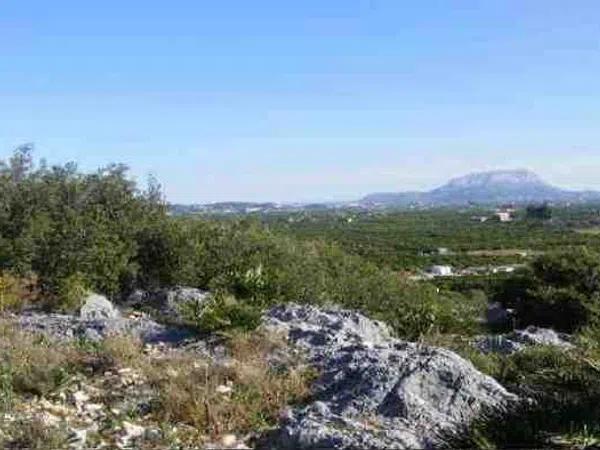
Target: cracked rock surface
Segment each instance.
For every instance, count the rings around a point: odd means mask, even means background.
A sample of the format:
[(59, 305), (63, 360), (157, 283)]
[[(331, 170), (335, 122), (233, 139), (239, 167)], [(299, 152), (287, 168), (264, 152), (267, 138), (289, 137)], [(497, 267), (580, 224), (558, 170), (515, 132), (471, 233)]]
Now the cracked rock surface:
[(510, 393), (492, 378), (481, 373), (469, 362), (450, 351), (395, 339), (385, 324), (369, 319), (357, 312), (337, 309), (323, 309), (310, 306), (285, 305), (271, 309), (265, 316), (265, 325), (272, 330), (287, 333), (291, 342), (302, 348), (321, 374), (316, 382), (314, 400), (310, 405), (288, 410), (282, 419), (281, 427), (261, 442), (259, 446), (264, 448), (311, 449), (325, 448), (346, 449), (362, 448), (382, 449), (434, 448), (441, 443), (442, 435), (452, 432), (469, 423), (485, 410), (500, 410), (518, 401), (517, 397)]

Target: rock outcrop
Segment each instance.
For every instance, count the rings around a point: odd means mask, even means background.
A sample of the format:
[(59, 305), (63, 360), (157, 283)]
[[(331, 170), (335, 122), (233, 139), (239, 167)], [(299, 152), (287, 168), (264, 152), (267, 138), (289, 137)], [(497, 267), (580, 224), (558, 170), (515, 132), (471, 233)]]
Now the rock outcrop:
[(530, 326), (522, 330), (516, 330), (508, 334), (500, 335), (483, 336), (476, 340), (475, 345), (481, 351), (485, 353), (499, 353), (507, 355), (523, 350), (530, 346), (543, 345), (569, 349), (573, 347), (570, 341), (572, 337), (567, 334), (559, 333), (552, 329)]
[(152, 309), (164, 319), (175, 321), (179, 321), (183, 318), (181, 313), (186, 309), (192, 309), (199, 312), (207, 305), (210, 297), (208, 292), (196, 288), (186, 287), (176, 287), (152, 292), (137, 290), (130, 294), (125, 303), (127, 306), (144, 309), (145, 308)]
[[(286, 334), (293, 345), (292, 353), (305, 353), (307, 362), (316, 368), (319, 374), (314, 384), (314, 393), (311, 404), (290, 409), (283, 414), (279, 428), (258, 441), (257, 448), (284, 449), (352, 449), (359, 448), (380, 449), (435, 448), (444, 442), (444, 437), (463, 429), (484, 412), (498, 412), (518, 402), (518, 397), (508, 392), (493, 379), (477, 371), (473, 365), (450, 351), (395, 339), (385, 323), (369, 319), (358, 312), (289, 304), (270, 309), (263, 318), (263, 325), (268, 331)], [(58, 339), (71, 339), (83, 337), (97, 341), (111, 335), (129, 333), (148, 343), (177, 342), (176, 350), (207, 355), (217, 363), (227, 362), (227, 354), (214, 350), (220, 346), (205, 339), (190, 339), (182, 327), (166, 326), (153, 321), (143, 313), (123, 314), (107, 300), (98, 296), (88, 298), (79, 316), (33, 312), (13, 317), (22, 329)], [(271, 355), (264, 362), (285, 369), (285, 355)], [(133, 433), (123, 433), (123, 446), (131, 440)], [(534, 339), (530, 335), (538, 335), (530, 329), (521, 339)], [(202, 301), (194, 292), (189, 301)], [(180, 304), (181, 297), (173, 297), (173, 302)]]
[(159, 324), (144, 316), (130, 317), (122, 317), (110, 319), (100, 319), (88, 320), (75, 316), (52, 313), (29, 312), (15, 317), (16, 323), (25, 331), (42, 334), (48, 337), (62, 340), (69, 339), (85, 338), (94, 341), (98, 341), (110, 336), (128, 334), (139, 338), (145, 342), (178, 342), (188, 337), (189, 333), (184, 330)]
[(169, 327), (158, 323), (143, 314), (132, 314), (126, 317), (108, 300), (104, 297), (96, 294), (91, 294), (85, 300), (80, 310), (79, 316), (54, 313), (35, 312), (31, 311), (14, 317), (21, 329), (32, 332), (42, 334), (48, 337), (62, 340), (67, 339), (85, 338), (94, 341), (98, 341), (110, 336), (122, 334), (128, 334), (139, 338), (145, 342), (179, 342), (190, 335), (186, 330), (175, 327)]
[(92, 293), (85, 298), (83, 304), (80, 309), (80, 318), (87, 321), (95, 320), (116, 319), (120, 317), (120, 313), (116, 307), (104, 296)]
[(381, 449), (434, 448), (442, 442), (442, 437), (467, 425), (484, 410), (499, 411), (518, 401), (516, 396), (508, 392), (493, 379), (477, 371), (473, 365), (450, 351), (394, 339), (385, 324), (371, 320), (356, 312), (334, 309), (321, 309), (309, 306), (286, 305), (269, 310), (265, 318), (265, 326), (274, 331), (286, 331), (291, 342), (304, 350), (310, 360), (321, 373), (316, 382), (314, 400), (311, 404), (288, 411), (283, 418), (281, 427), (261, 442), (260, 447), (284, 449), (353, 449), (358, 448)]

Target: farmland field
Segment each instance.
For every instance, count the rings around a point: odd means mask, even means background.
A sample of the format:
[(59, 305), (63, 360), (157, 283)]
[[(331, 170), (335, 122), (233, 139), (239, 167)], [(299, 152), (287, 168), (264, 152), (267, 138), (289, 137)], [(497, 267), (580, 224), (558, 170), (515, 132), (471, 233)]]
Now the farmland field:
[(474, 216), (491, 213), (491, 211), (470, 209), (462, 210), (437, 209), (421, 211), (372, 212), (344, 210), (333, 212), (305, 212), (290, 214), (276, 214), (263, 218), (273, 229), (305, 239), (321, 239), (338, 243), (348, 252), (359, 255), (381, 266), (386, 266), (399, 271), (414, 271), (435, 264), (447, 264), (459, 268), (490, 265), (521, 264), (546, 252), (581, 245), (600, 247), (600, 216), (598, 207), (555, 207), (551, 220), (538, 220), (526, 218), (524, 211), (517, 211), (513, 221), (505, 223), (492, 220), (481, 222), (473, 220)]

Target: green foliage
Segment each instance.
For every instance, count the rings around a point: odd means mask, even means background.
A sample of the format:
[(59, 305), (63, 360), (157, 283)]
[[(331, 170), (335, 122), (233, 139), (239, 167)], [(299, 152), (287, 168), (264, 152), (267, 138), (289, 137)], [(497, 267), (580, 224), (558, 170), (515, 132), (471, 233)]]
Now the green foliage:
[(15, 395), (13, 385), (13, 376), (11, 366), (9, 362), (3, 361), (0, 365), (0, 413), (3, 414), (10, 412), (12, 408), (14, 403), (14, 399)]
[(478, 320), (481, 316), (487, 302), (485, 296), (478, 292), (474, 292), (468, 295), (463, 295), (453, 292), (439, 292), (431, 286), (408, 283), (399, 284), (391, 282), (389, 286), (388, 297), (383, 297), (367, 305), (364, 309), (368, 310), (373, 316), (389, 323), (397, 332), (402, 337), (413, 340), (429, 334), (446, 333), (460, 333), (464, 335), (474, 334), (481, 331)]
[(571, 442), (593, 438), (593, 431), (600, 428), (600, 372), (589, 359), (577, 351), (570, 352), (551, 347), (535, 347), (507, 357), (499, 357), (501, 362), (495, 368), (502, 367), (495, 374), (500, 382), (510, 390), (530, 400), (521, 404), (506, 414), (497, 414), (483, 419), (472, 425), (471, 430), (465, 430), (466, 441), (453, 442), (453, 446), (486, 448), (526, 448), (547, 446), (549, 436), (561, 436), (561, 441), (567, 440)]
[(184, 312), (184, 317), (203, 331), (213, 331), (234, 330), (249, 331), (254, 329), (260, 324), (261, 318), (261, 310), (243, 302), (240, 302), (230, 295), (222, 294), (216, 294), (211, 297), (208, 305), (204, 305), (199, 311), (192, 307)]
[(526, 217), (530, 219), (548, 220), (552, 218), (552, 208), (546, 203), (539, 205), (529, 205), (526, 210)]
[(137, 190), (134, 183), (126, 177), (127, 169), (121, 165), (112, 165), (91, 174), (78, 173), (75, 165), (34, 167), (31, 147), (22, 147), (16, 151), (12, 159), (6, 163), (0, 161), (0, 269), (9, 269), (18, 274), (37, 273), (46, 291), (56, 292), (62, 281), (77, 273), (84, 275), (92, 289), (111, 295), (118, 293), (126, 281), (135, 278), (138, 268), (135, 259), (137, 248), (136, 235), (145, 225), (164, 215), (161, 205), (156, 203), (146, 194)]
[[(460, 268), (478, 266), (528, 263), (531, 257), (541, 253), (580, 245), (597, 246), (600, 242), (600, 234), (576, 232), (581, 228), (599, 227), (600, 223), (600, 213), (597, 207), (586, 206), (582, 207), (557, 207), (552, 210), (552, 220), (526, 220), (526, 211), (517, 211), (516, 219), (508, 224), (490, 220), (483, 223), (472, 220), (472, 216), (491, 216), (493, 210), (470, 208), (465, 210), (445, 209), (364, 212), (347, 210), (322, 212), (280, 213), (268, 215), (263, 220), (275, 229), (285, 234), (308, 240), (321, 239), (336, 243), (349, 253), (359, 255), (381, 267), (387, 266), (395, 270), (408, 270), (421, 269), (434, 264), (448, 264)], [(448, 248), (448, 253), (438, 253), (438, 248)]]
[(136, 237), (138, 248), (135, 260), (139, 269), (136, 282), (141, 286), (152, 289), (164, 286), (183, 285), (205, 285), (208, 281), (205, 266), (205, 254), (204, 247), (208, 239), (212, 235), (203, 223), (196, 223), (180, 220), (156, 217), (153, 221), (147, 221), (146, 225), (138, 232)]
[(59, 280), (57, 291), (57, 302), (56, 307), (67, 312), (75, 312), (80, 308), (84, 299), (90, 292), (88, 287), (89, 283), (84, 275), (79, 272), (76, 272), (71, 275)]
[(476, 312), (469, 301), (450, 293), (438, 294), (431, 285), (406, 283), (395, 273), (342, 250), (338, 245), (322, 241), (301, 241), (272, 231), (256, 220), (217, 221), (171, 218), (166, 214), (158, 184), (152, 179), (147, 192), (142, 192), (128, 179), (125, 166), (113, 165), (92, 174), (81, 174), (74, 165), (35, 168), (30, 147), (17, 150), (13, 159), (0, 166), (0, 268), (8, 268), (17, 273), (32, 271), (38, 274), (46, 292), (58, 299), (56, 306), (64, 310), (76, 310), (87, 289), (114, 296), (136, 288), (153, 289), (166, 286), (189, 285), (225, 294), (198, 320), (208, 329), (231, 327), (247, 328), (257, 322), (257, 313), (263, 308), (278, 302), (333, 303), (359, 309), (390, 322), (402, 336), (417, 337), (432, 330), (455, 330), (472, 331)]
[(573, 332), (597, 320), (600, 303), (600, 254), (585, 247), (577, 247), (569, 250), (542, 255), (533, 262), (530, 269), (505, 282), (503, 287), (498, 290), (496, 297), (506, 305), (515, 308), (521, 325), (535, 325), (549, 327), (568, 332)]

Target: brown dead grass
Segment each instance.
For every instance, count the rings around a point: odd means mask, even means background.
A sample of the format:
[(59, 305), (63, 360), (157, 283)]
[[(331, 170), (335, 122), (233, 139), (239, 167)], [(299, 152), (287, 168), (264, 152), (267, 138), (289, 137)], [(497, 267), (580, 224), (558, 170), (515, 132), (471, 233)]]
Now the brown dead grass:
[[(260, 332), (240, 333), (231, 336), (226, 340), (230, 358), (217, 361), (193, 353), (176, 351), (157, 354), (146, 354), (141, 341), (127, 337), (115, 337), (107, 339), (100, 345), (52, 342), (18, 330), (6, 323), (0, 323), (0, 412), (10, 412), (18, 402), (27, 402), (31, 396), (45, 396), (67, 383), (72, 375), (83, 374), (90, 379), (103, 374), (105, 370), (129, 367), (136, 370), (155, 393), (151, 413), (143, 419), (169, 430), (177, 429), (175, 437), (185, 446), (201, 446), (208, 439), (219, 439), (230, 432), (239, 436), (251, 432), (257, 432), (274, 425), (285, 407), (308, 398), (314, 373), (303, 364), (302, 358), (291, 351), (282, 337)], [(32, 441), (23, 440), (28, 437), (0, 423), (0, 436), (4, 431), (13, 437), (11, 442), (26, 443), (33, 448), (44, 442), (53, 443), (62, 436), (58, 433), (44, 434), (35, 423), (30, 423)], [(269, 364), (269, 358), (275, 355), (279, 364)]]
[(0, 363), (2, 371), (4, 391), (10, 389), (16, 394), (46, 395), (67, 379), (71, 369), (81, 364), (81, 358), (79, 353), (73, 345), (59, 345), (34, 335), (19, 331), (13, 325), (3, 322), (0, 326)]
[(37, 278), (34, 274), (26, 277), (18, 277), (8, 272), (0, 272), (0, 312), (11, 311), (21, 311), (25, 306), (33, 304), (39, 301), (39, 297), (40, 291)]
[(68, 448), (68, 434), (65, 428), (57, 428), (45, 426), (40, 420), (34, 419), (32, 420), (20, 420), (1, 427), (0, 446), (5, 449), (16, 450), (46, 450)]
[(107, 338), (102, 342), (101, 353), (110, 365), (115, 366), (130, 367), (145, 366), (146, 360), (145, 356), (143, 353), (143, 344), (140, 339), (129, 336), (112, 336)]
[[(219, 364), (188, 356), (183, 356), (162, 362), (153, 372), (153, 382), (158, 389), (160, 405), (157, 410), (163, 421), (187, 423), (201, 434), (216, 438), (226, 433), (244, 433), (267, 428), (275, 422), (286, 405), (302, 400), (310, 394), (309, 387), (313, 374), (297, 360), (281, 370), (276, 370), (267, 363), (267, 355), (283, 348), (285, 342), (272, 336), (259, 333), (233, 335), (229, 343), (232, 357), (229, 361)], [(219, 387), (231, 389), (229, 393), (219, 392)]]

